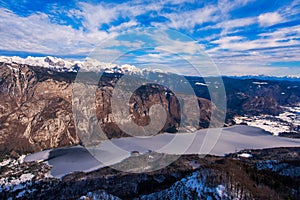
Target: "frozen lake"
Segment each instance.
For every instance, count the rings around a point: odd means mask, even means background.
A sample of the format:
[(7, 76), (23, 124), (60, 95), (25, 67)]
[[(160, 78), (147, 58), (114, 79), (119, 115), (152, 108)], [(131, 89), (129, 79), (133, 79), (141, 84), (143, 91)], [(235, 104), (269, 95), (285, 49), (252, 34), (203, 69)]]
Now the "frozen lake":
[(204, 129), (200, 130), (195, 133), (188, 133), (172, 134), (166, 133), (147, 138), (137, 138), (131, 137), (114, 139), (102, 142), (97, 148), (91, 150), (92, 154), (97, 155), (98, 160), (94, 158), (88, 150), (80, 146), (53, 149), (44, 151), (29, 155), (25, 159), (25, 161), (47, 161), (49, 165), (52, 165), (51, 175), (55, 177), (60, 177), (71, 172), (78, 171), (88, 172), (109, 165), (117, 163), (130, 156), (132, 151), (139, 151), (141, 154), (150, 150), (160, 153), (177, 154), (209, 154), (221, 156), (225, 154), (230, 153), (244, 149), (259, 149), (277, 147), (300, 147), (300, 139), (286, 138), (273, 136), (259, 128), (239, 125), (231, 127), (223, 128), (220, 133), (217, 129)]

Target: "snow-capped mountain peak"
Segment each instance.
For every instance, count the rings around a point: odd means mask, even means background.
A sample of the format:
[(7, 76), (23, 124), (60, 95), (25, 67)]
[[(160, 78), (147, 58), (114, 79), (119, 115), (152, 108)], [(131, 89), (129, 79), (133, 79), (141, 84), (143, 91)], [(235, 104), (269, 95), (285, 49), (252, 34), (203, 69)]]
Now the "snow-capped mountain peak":
[(72, 62), (72, 61), (63, 60), (63, 59), (50, 56), (42, 57), (33, 57), (29, 56), (26, 58), (22, 58), (17, 56), (9, 57), (4, 56), (0, 56), (0, 62), (9, 63), (26, 64), (26, 65), (43, 67), (57, 70), (58, 71), (74, 71), (73, 68), (79, 61)]
[(78, 72), (80, 69), (84, 71), (102, 71), (106, 73), (140, 74), (142, 70), (133, 65), (125, 64), (120, 66), (112, 63), (107, 63), (101, 62), (95, 59), (87, 58), (83, 61), (76, 61), (66, 60), (50, 56), (42, 57), (34, 57), (28, 56), (27, 58), (23, 58), (16, 56), (10, 57), (4, 56), (0, 56), (0, 62), (6, 63), (10, 63), (24, 64), (32, 66), (36, 66), (43, 67), (63, 72)]

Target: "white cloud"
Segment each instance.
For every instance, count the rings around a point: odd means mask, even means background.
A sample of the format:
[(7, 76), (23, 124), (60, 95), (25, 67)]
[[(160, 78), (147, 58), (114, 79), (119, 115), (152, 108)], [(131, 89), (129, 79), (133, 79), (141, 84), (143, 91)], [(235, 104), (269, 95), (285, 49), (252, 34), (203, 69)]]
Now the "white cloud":
[(284, 62), (299, 61), (299, 57), (300, 51), (299, 46), (293, 46), (295, 47), (269, 48), (261, 49), (257, 50), (235, 51), (224, 51), (220, 50), (208, 52), (216, 64), (222, 66), (232, 66), (232, 65), (236, 66), (240, 65), (241, 66), (266, 66), (270, 63), (275, 62)]
[(79, 3), (80, 9), (82, 11), (71, 11), (77, 16), (79, 15), (82, 19), (83, 26), (90, 31), (97, 31), (104, 23), (109, 25), (114, 21), (118, 20), (120, 18), (124, 19), (129, 18), (129, 22), (126, 22), (122, 25), (124, 28), (135, 23), (135, 16), (139, 15), (149, 10), (160, 9), (160, 6), (156, 5), (150, 4), (144, 6), (137, 4), (132, 5), (127, 3), (119, 4), (102, 4), (94, 5), (86, 3)]
[(102, 3), (95, 5), (87, 3), (79, 3), (80, 11), (76, 10), (72, 10), (70, 14), (76, 17), (81, 17), (83, 25), (87, 30), (94, 31), (98, 30), (103, 24), (111, 25), (110, 23), (117, 20), (121, 18), (124, 19), (129, 19), (129, 22), (123, 23), (123, 27), (115, 28), (117, 29), (112, 28), (112, 30), (116, 30), (122, 28), (126, 28), (130, 25), (134, 26), (136, 22), (135, 17), (142, 14), (146, 13), (149, 11), (155, 11), (159, 12), (163, 7), (163, 3), (159, 2), (160, 3), (148, 3), (146, 4), (142, 2), (137, 1), (135, 2), (131, 2), (118, 4), (108, 3)]
[(296, 19), (296, 21), (299, 17), (300, 8), (299, 4), (300, 6), (300, 1), (298, 0), (294, 0), (291, 4), (287, 6), (282, 8), (281, 10), (280, 8), (280, 13), (283, 18), (291, 20)]
[(256, 39), (249, 40), (246, 36), (232, 36), (222, 37), (218, 39), (210, 42), (213, 44), (217, 44), (217, 47), (212, 48), (207, 51), (219, 67), (220, 66), (228, 66), (228, 70), (224, 69), (227, 73), (237, 73), (254, 74), (256, 69), (261, 74), (285, 75), (299, 73), (297, 70), (285, 67), (267, 67), (268, 64), (273, 62), (292, 61), (299, 61), (300, 49), (300, 42), (298, 39), (300, 36), (300, 26), (296, 26), (292, 27), (280, 28), (270, 32), (258, 34)]
[(217, 28), (231, 29), (243, 27), (248, 26), (255, 23), (256, 22), (255, 18), (251, 17), (247, 18), (242, 18), (236, 19), (225, 21), (222, 22), (216, 25)]
[(251, 2), (256, 1), (254, 0), (218, 0), (218, 7), (224, 15), (225, 15), (229, 14), (227, 13), (234, 9), (242, 7), (246, 5)]
[(85, 28), (89, 30), (94, 31), (98, 30), (101, 25), (107, 23), (107, 24), (117, 19), (119, 15), (118, 10), (114, 7), (110, 8), (102, 5), (102, 4), (97, 5), (93, 5), (86, 3), (81, 3), (79, 4), (82, 10), (80, 14), (83, 20), (82, 23)]
[(187, 42), (183, 42), (176, 40), (169, 40), (169, 42), (164, 42), (157, 45), (160, 45), (156, 48), (159, 49), (160, 49), (173, 52), (180, 54), (193, 54), (197, 53), (200, 49), (199, 47), (201, 47), (196, 43), (191, 41)]
[[(206, 50), (209, 54), (218, 65), (223, 66), (225, 71), (230, 74), (234, 73), (239, 74), (243, 73), (254, 74), (258, 72), (262, 74), (271, 74), (275, 75), (290, 74), (296, 73), (295, 69), (284, 67), (267, 67), (268, 63), (287, 61), (299, 61), (299, 57), (300, 51), (299, 46), (300, 30), (299, 26), (271, 29), (265, 32), (257, 34), (255, 39), (251, 39), (246, 35), (240, 35), (239, 31), (243, 32), (242, 28), (257, 23), (262, 27), (267, 27), (279, 23), (294, 19), (295, 13), (299, 13), (295, 7), (295, 0), (292, 4), (278, 9), (276, 12), (264, 13), (256, 17), (232, 19), (233, 20), (225, 20), (215, 25), (202, 28), (202, 30), (221, 28), (222, 30), (219, 35), (210, 38), (209, 43), (213, 44), (211, 49)], [(230, 5), (226, 5), (229, 7), (222, 9), (225, 10), (230, 10)], [(228, 65), (227, 71), (225, 69)], [(297, 73), (299, 74), (299, 69)]]
[(109, 28), (109, 32), (122, 31), (126, 30), (126, 29), (134, 27), (138, 25), (138, 22), (137, 21), (133, 19), (134, 20), (131, 20), (127, 22), (121, 23), (122, 24), (115, 26), (111, 26), (113, 27)]
[(72, 54), (87, 53), (99, 42), (109, 34), (101, 31), (96, 32), (86, 33), (81, 30), (74, 29), (70, 26), (67, 26), (51, 23), (47, 15), (42, 13), (33, 14), (27, 17), (22, 17), (17, 15), (6, 9), (0, 9), (0, 16), (1, 20), (0, 27), (0, 37), (2, 41), (1, 46), (1, 50), (20, 51), (35, 52), (49, 54), (62, 54), (60, 55)]
[(300, 25), (295, 26), (276, 29), (276, 30), (272, 32), (262, 33), (258, 35), (262, 37), (266, 37), (273, 38), (279, 40), (285, 40), (295, 38), (300, 38)]
[(249, 17), (247, 18), (241, 18), (229, 20), (225, 20), (218, 23), (212, 26), (208, 26), (203, 28), (202, 30), (212, 29), (216, 29), (221, 28), (222, 30), (221, 34), (219, 35), (225, 35), (233, 33), (239, 28), (243, 28), (256, 23), (256, 21), (257, 21), (255, 17)]
[(300, 41), (296, 38), (300, 38), (300, 26), (293, 26), (295, 27), (284, 28), (278, 29), (272, 32), (258, 34), (256, 39), (249, 40), (246, 36), (234, 36), (222, 37), (219, 39), (210, 42), (219, 45), (215, 48), (208, 51), (214, 52), (217, 52), (218, 50), (225, 49), (232, 51), (242, 51), (256, 49), (281, 48), (285, 48), (289, 46), (300, 45)]
[(260, 26), (265, 27), (265, 26), (269, 26), (280, 23), (281, 21), (282, 23), (284, 19), (282, 17), (278, 12), (271, 12), (269, 13), (265, 13), (258, 16), (258, 21), (260, 25)]
[(214, 21), (219, 17), (215, 14), (219, 11), (216, 7), (210, 6), (208, 6), (201, 8), (190, 11), (175, 13), (177, 12), (162, 14), (171, 21), (166, 25), (170, 27), (177, 29), (187, 29), (191, 31), (192, 32), (195, 25), (200, 25), (204, 23), (205, 22), (209, 22)]
[(230, 44), (228, 43), (236, 42), (240, 41), (244, 39), (244, 37), (238, 36), (226, 36), (228, 37), (223, 37), (217, 40), (212, 41), (211, 43), (220, 44)]
[(186, 3), (192, 3), (196, 1), (197, 0), (161, 0), (161, 3), (166, 4), (181, 5), (179, 4)]

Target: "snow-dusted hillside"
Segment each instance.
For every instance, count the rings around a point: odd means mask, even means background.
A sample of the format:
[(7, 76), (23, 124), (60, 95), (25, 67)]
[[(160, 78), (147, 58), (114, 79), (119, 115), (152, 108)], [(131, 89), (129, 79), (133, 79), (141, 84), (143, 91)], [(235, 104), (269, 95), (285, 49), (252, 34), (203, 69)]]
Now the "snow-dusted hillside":
[(275, 115), (268, 115), (264, 114), (256, 116), (235, 116), (234, 120), (236, 124), (246, 124), (250, 126), (257, 127), (269, 132), (275, 136), (279, 136), (283, 133), (287, 133), (291, 132), (298, 133), (300, 132), (300, 106), (297, 106), (293, 107), (283, 107), (283, 112), (278, 115), (274, 116)]
[(144, 200), (169, 199), (171, 200), (184, 199), (229, 199), (228, 196), (227, 191), (224, 185), (214, 185), (210, 183), (208, 179), (209, 173), (207, 170), (203, 170), (192, 173), (193, 174), (182, 179), (174, 184), (169, 188), (158, 192), (143, 196), (139, 199)]

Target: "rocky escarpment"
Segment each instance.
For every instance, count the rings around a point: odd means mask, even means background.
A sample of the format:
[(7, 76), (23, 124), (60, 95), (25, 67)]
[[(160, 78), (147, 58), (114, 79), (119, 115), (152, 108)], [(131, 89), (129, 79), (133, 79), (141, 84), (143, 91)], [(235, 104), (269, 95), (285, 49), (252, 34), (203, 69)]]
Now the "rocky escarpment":
[[(13, 63), (0, 63), (0, 132), (0, 150), (30, 152), (48, 148), (72, 145), (80, 142), (75, 126), (72, 110), (72, 90), (74, 81), (76, 77), (76, 73), (72, 72), (58, 72), (54, 70), (46, 68)], [(152, 84), (141, 87), (133, 94), (130, 100), (131, 105), (130, 110), (133, 121), (140, 125), (147, 125), (151, 119), (149, 118), (150, 107), (155, 104), (162, 104), (167, 114), (166, 122), (160, 131), (177, 132), (182, 119), (181, 112), (178, 100), (171, 91), (164, 87)], [(95, 98), (91, 98), (91, 102), (95, 105), (95, 111), (97, 119), (108, 138), (127, 136), (126, 132), (122, 131), (116, 123), (115, 118), (112, 114), (111, 103), (111, 98), (115, 84), (122, 74), (110, 74), (106, 73), (99, 83)], [(189, 108), (189, 97), (185, 97), (187, 100), (186, 112), (198, 114), (199, 116), (196, 121), (186, 123), (185, 126), (192, 130), (199, 128), (208, 126), (212, 109), (216, 109), (209, 100), (198, 98), (200, 110)]]
[(1, 95), (0, 102), (1, 110), (0, 112), (1, 150), (8, 150), (33, 151), (51, 147), (68, 145), (78, 143), (79, 139), (76, 134), (71, 109), (71, 74), (65, 77), (61, 74), (53, 72), (44, 68), (34, 67), (30, 67), (25, 65), (11, 64), (6, 64), (2, 63), (0, 67), (0, 87)]

